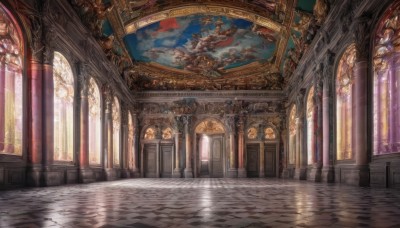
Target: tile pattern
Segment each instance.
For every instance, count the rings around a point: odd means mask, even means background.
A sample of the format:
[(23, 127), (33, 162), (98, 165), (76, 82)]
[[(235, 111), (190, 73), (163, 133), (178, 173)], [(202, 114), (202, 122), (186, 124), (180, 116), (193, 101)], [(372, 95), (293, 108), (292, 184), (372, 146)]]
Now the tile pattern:
[(159, 227), (345, 227), (400, 227), (400, 190), (390, 189), (374, 189), (306, 182), (269, 179), (127, 179), (118, 181), (56, 187), (24, 189), (0, 192), (0, 227)]

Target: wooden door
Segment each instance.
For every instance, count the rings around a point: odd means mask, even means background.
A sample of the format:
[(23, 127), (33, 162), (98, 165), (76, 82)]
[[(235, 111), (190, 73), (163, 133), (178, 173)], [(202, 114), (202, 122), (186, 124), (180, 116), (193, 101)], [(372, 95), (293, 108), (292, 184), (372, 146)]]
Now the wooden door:
[(144, 152), (144, 177), (148, 177), (153, 178), (158, 177), (157, 172), (157, 155), (156, 144), (145, 144), (143, 154)]
[(212, 136), (211, 139), (211, 146), (210, 155), (211, 165), (210, 163), (211, 168), (210, 177), (218, 178), (223, 177), (223, 136)]
[(276, 175), (276, 145), (275, 143), (273, 144), (265, 144), (265, 176), (268, 177), (275, 177)]
[(259, 144), (247, 144), (247, 177), (259, 177), (259, 154), (260, 148)]
[(161, 177), (169, 178), (172, 177), (172, 152), (173, 154), (172, 147), (173, 149), (172, 144), (168, 144), (164, 145), (161, 145)]

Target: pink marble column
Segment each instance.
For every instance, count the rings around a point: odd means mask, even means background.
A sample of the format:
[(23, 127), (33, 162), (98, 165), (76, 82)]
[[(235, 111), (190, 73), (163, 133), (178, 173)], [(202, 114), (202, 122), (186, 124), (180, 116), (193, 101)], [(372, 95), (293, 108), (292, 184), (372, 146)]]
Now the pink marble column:
[(28, 96), (29, 104), (30, 102), (28, 116), (29, 114), (29, 141), (30, 143), (28, 157), (28, 162), (34, 165), (38, 165), (42, 163), (42, 156), (43, 146), (42, 142), (43, 132), (43, 102), (42, 98), (43, 86), (42, 81), (43, 69), (42, 64), (35, 61), (30, 62), (30, 67), (28, 67), (29, 87), (29, 92), (30, 96)]
[(173, 172), (173, 177), (180, 178), (181, 176), (180, 158), (180, 137), (181, 133), (177, 132), (175, 132), (175, 168)]
[(354, 136), (354, 144), (356, 159), (356, 165), (368, 165), (367, 150), (367, 95), (367, 72), (368, 66), (367, 61), (359, 61), (355, 63), (354, 70), (354, 92), (355, 96), (353, 97), (354, 107), (354, 119), (355, 123)]
[(113, 130), (112, 111), (112, 105), (111, 98), (109, 102), (107, 99), (106, 106), (106, 110), (105, 114), (106, 116), (105, 121), (106, 119), (106, 124), (107, 150), (107, 163), (106, 168), (112, 169), (113, 167)]
[(298, 169), (299, 171), (302, 164), (302, 143), (302, 139), (301, 137), (303, 126), (301, 119), (302, 118), (297, 117), (296, 120), (296, 129), (297, 127), (296, 136), (296, 154), (295, 158), (296, 158), (295, 162), (296, 172)]
[(84, 77), (82, 81), (81, 98), (80, 122), (80, 169), (84, 169), (89, 167), (89, 113), (88, 92), (88, 81), (86, 77), (87, 76), (81, 76)]
[(240, 116), (238, 122), (238, 177), (240, 178), (247, 177), (246, 169), (244, 167), (244, 117), (242, 116)]
[(322, 154), (323, 162), (323, 167), (329, 167), (330, 165), (329, 151), (330, 145), (330, 129), (329, 114), (330, 110), (329, 101), (329, 89), (327, 84), (329, 83), (325, 82), (323, 87), (322, 104), (322, 115), (323, 121), (322, 119), (323, 139), (323, 149), (322, 147), (323, 155)]
[(133, 175), (134, 177), (138, 176), (138, 138), (138, 125), (137, 116), (135, 115), (132, 116), (133, 120), (134, 126), (132, 142), (132, 169)]
[(186, 151), (186, 167), (184, 171), (185, 175), (185, 178), (193, 178), (193, 172), (191, 162), (192, 156), (192, 152), (191, 147), (192, 149), (191, 139), (189, 129), (190, 122), (191, 120), (191, 116), (185, 116), (183, 120), (184, 120), (184, 125), (185, 137), (186, 143), (185, 141)]
[(44, 134), (44, 152), (43, 156), (44, 156), (43, 160), (44, 168), (47, 169), (53, 164), (54, 158), (54, 93), (53, 70), (53, 66), (50, 64), (43, 64), (44, 90), (44, 98), (43, 96), (44, 104)]
[(2, 111), (0, 114), (0, 152), (3, 152), (5, 147), (5, 84), (6, 64), (3, 62), (2, 61), (0, 68), (0, 110)]

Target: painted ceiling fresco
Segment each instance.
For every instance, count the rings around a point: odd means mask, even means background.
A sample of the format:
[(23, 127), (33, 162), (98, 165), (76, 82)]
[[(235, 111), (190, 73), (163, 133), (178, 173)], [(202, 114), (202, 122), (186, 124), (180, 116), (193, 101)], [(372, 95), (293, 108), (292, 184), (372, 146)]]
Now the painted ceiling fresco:
[(70, 0), (85, 25), (90, 29), (111, 62), (116, 65), (129, 88), (135, 91), (140, 90), (281, 90), (296, 68), (328, 14), (329, 10), (329, 0), (323, 0), (167, 0)]
[(208, 75), (212, 77), (219, 77), (227, 70), (238, 67), (257, 61), (265, 62), (273, 59), (276, 49), (277, 33), (267, 28), (259, 26), (249, 21), (221, 16), (217, 16), (197, 14), (183, 17), (166, 19), (155, 23), (140, 29), (134, 33), (126, 36), (125, 42), (129, 52), (135, 60), (143, 62), (155, 62), (165, 66), (202, 74)]

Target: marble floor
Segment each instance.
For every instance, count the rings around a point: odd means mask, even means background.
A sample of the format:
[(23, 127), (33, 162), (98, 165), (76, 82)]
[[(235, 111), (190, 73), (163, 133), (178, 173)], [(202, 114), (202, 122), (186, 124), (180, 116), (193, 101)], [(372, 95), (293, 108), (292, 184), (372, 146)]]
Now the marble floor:
[(42, 188), (23, 189), (8, 191), (0, 191), (0, 227), (186, 227), (374, 227), (400, 227), (400, 190), (362, 188), (336, 185), (321, 184), (302, 181), (290, 181), (270, 179), (126, 179), (120, 181)]

